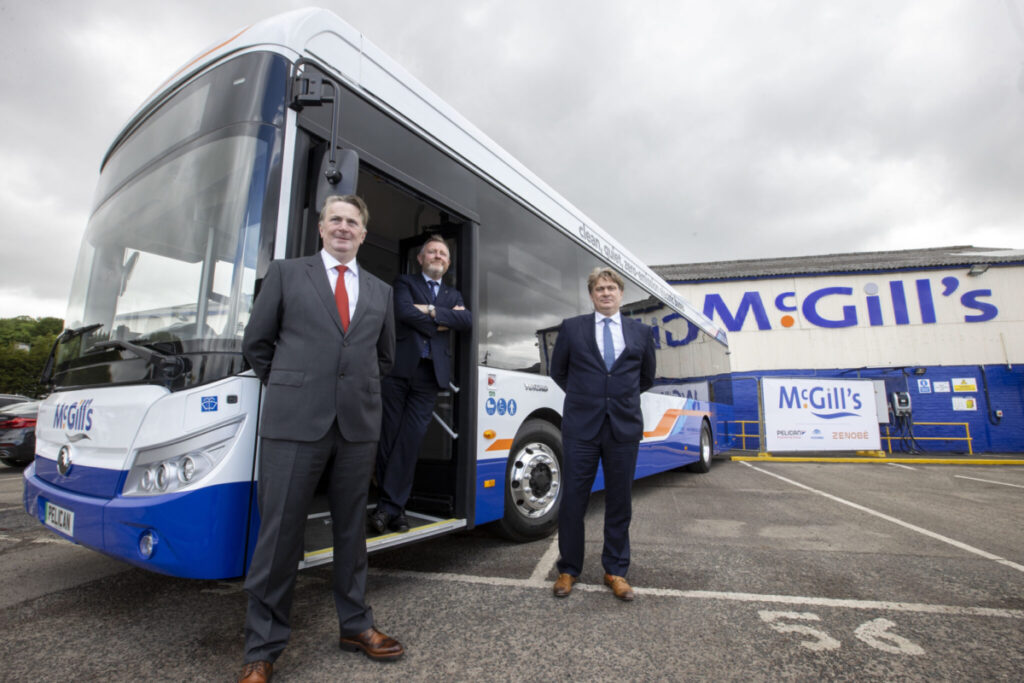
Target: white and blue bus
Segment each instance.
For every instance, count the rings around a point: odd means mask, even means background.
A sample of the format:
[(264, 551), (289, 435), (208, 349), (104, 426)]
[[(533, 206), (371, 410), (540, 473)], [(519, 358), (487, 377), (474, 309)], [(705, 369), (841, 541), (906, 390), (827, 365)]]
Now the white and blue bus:
[[(646, 434), (640, 449), (637, 477), (686, 466), (706, 471), (714, 454), (728, 446), (729, 372), (725, 334), (612, 238), (338, 17), (323, 10), (298, 10), (251, 26), (190, 61), (141, 107), (120, 133), (103, 160), (93, 212), (85, 232), (70, 294), (66, 325), (45, 372), (54, 389), (38, 411), (36, 462), (25, 471), (25, 509), (62, 537), (137, 566), (178, 577), (234, 578), (245, 574), (259, 523), (256, 499), (261, 386), (241, 354), (242, 333), (269, 262), (318, 251), (317, 209), (328, 194), (358, 193), (369, 203), (371, 218), (358, 258), (366, 269), (388, 282), (415, 264), (415, 250), (429, 232), (448, 240), (455, 264), (447, 276), (474, 312), (475, 328), (454, 341), (455, 382), (441, 395), (417, 465), (408, 532), (367, 539), (372, 551), (490, 522), (513, 540), (548, 536), (556, 526), (561, 477), (560, 390), (546, 374), (547, 360), (560, 319), (592, 310), (584, 279), (596, 265), (610, 265), (627, 279), (624, 312), (655, 326), (659, 385), (642, 396)], [(310, 509), (303, 567), (331, 560), (329, 514), (321, 496)]]

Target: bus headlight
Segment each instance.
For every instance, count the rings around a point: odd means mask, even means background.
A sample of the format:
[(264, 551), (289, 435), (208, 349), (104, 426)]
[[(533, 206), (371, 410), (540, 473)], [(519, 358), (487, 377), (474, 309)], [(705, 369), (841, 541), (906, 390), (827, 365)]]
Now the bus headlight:
[(155, 532), (151, 529), (146, 531), (140, 536), (139, 543), (139, 554), (144, 559), (149, 559), (153, 554), (158, 543), (158, 538)]
[(191, 455), (187, 455), (182, 459), (180, 469), (178, 470), (178, 474), (181, 481), (186, 484), (190, 483), (194, 478), (196, 470), (196, 461)]
[(138, 451), (125, 482), (123, 496), (147, 496), (165, 494), (193, 485), (212, 471), (230, 450), (238, 433), (241, 420), (232, 422), (183, 439)]

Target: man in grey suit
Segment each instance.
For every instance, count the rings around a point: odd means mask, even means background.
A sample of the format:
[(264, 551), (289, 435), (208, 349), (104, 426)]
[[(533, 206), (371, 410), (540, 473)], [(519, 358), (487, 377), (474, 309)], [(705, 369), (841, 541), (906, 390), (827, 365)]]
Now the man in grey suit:
[(368, 489), (381, 423), (380, 381), (392, 367), (395, 343), (391, 287), (358, 266), (355, 256), (366, 235), (368, 211), (362, 199), (353, 195), (327, 197), (318, 223), (324, 249), (314, 256), (271, 262), (244, 334), (243, 353), (265, 386), (260, 427), (261, 440), (258, 499), (261, 522), (256, 546), (244, 587), (248, 593), (245, 664), (240, 680), (250, 682), (268, 681), (290, 634), (289, 618), (309, 503), (323, 472), (327, 472), (334, 547), (333, 593), (339, 621), (340, 647), (383, 661), (396, 659), (404, 653), (400, 643), (375, 629), (372, 610), (365, 602), (367, 564), (364, 523)]

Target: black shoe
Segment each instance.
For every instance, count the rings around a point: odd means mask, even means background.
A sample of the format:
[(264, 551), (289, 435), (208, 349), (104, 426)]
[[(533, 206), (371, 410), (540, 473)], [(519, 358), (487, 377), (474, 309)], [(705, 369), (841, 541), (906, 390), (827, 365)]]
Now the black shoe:
[(391, 519), (387, 526), (391, 530), (401, 533), (408, 532), (410, 528), (408, 521), (403, 512)]
[(378, 535), (383, 535), (387, 532), (389, 517), (385, 511), (378, 508), (377, 510), (368, 516), (368, 524), (371, 530)]

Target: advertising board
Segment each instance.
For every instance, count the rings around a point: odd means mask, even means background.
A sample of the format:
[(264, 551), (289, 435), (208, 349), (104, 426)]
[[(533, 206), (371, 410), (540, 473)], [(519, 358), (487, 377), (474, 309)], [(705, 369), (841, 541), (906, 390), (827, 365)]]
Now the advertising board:
[(767, 451), (833, 451), (880, 450), (880, 436), (873, 383), (869, 380), (845, 380), (818, 378), (762, 378), (763, 410)]

